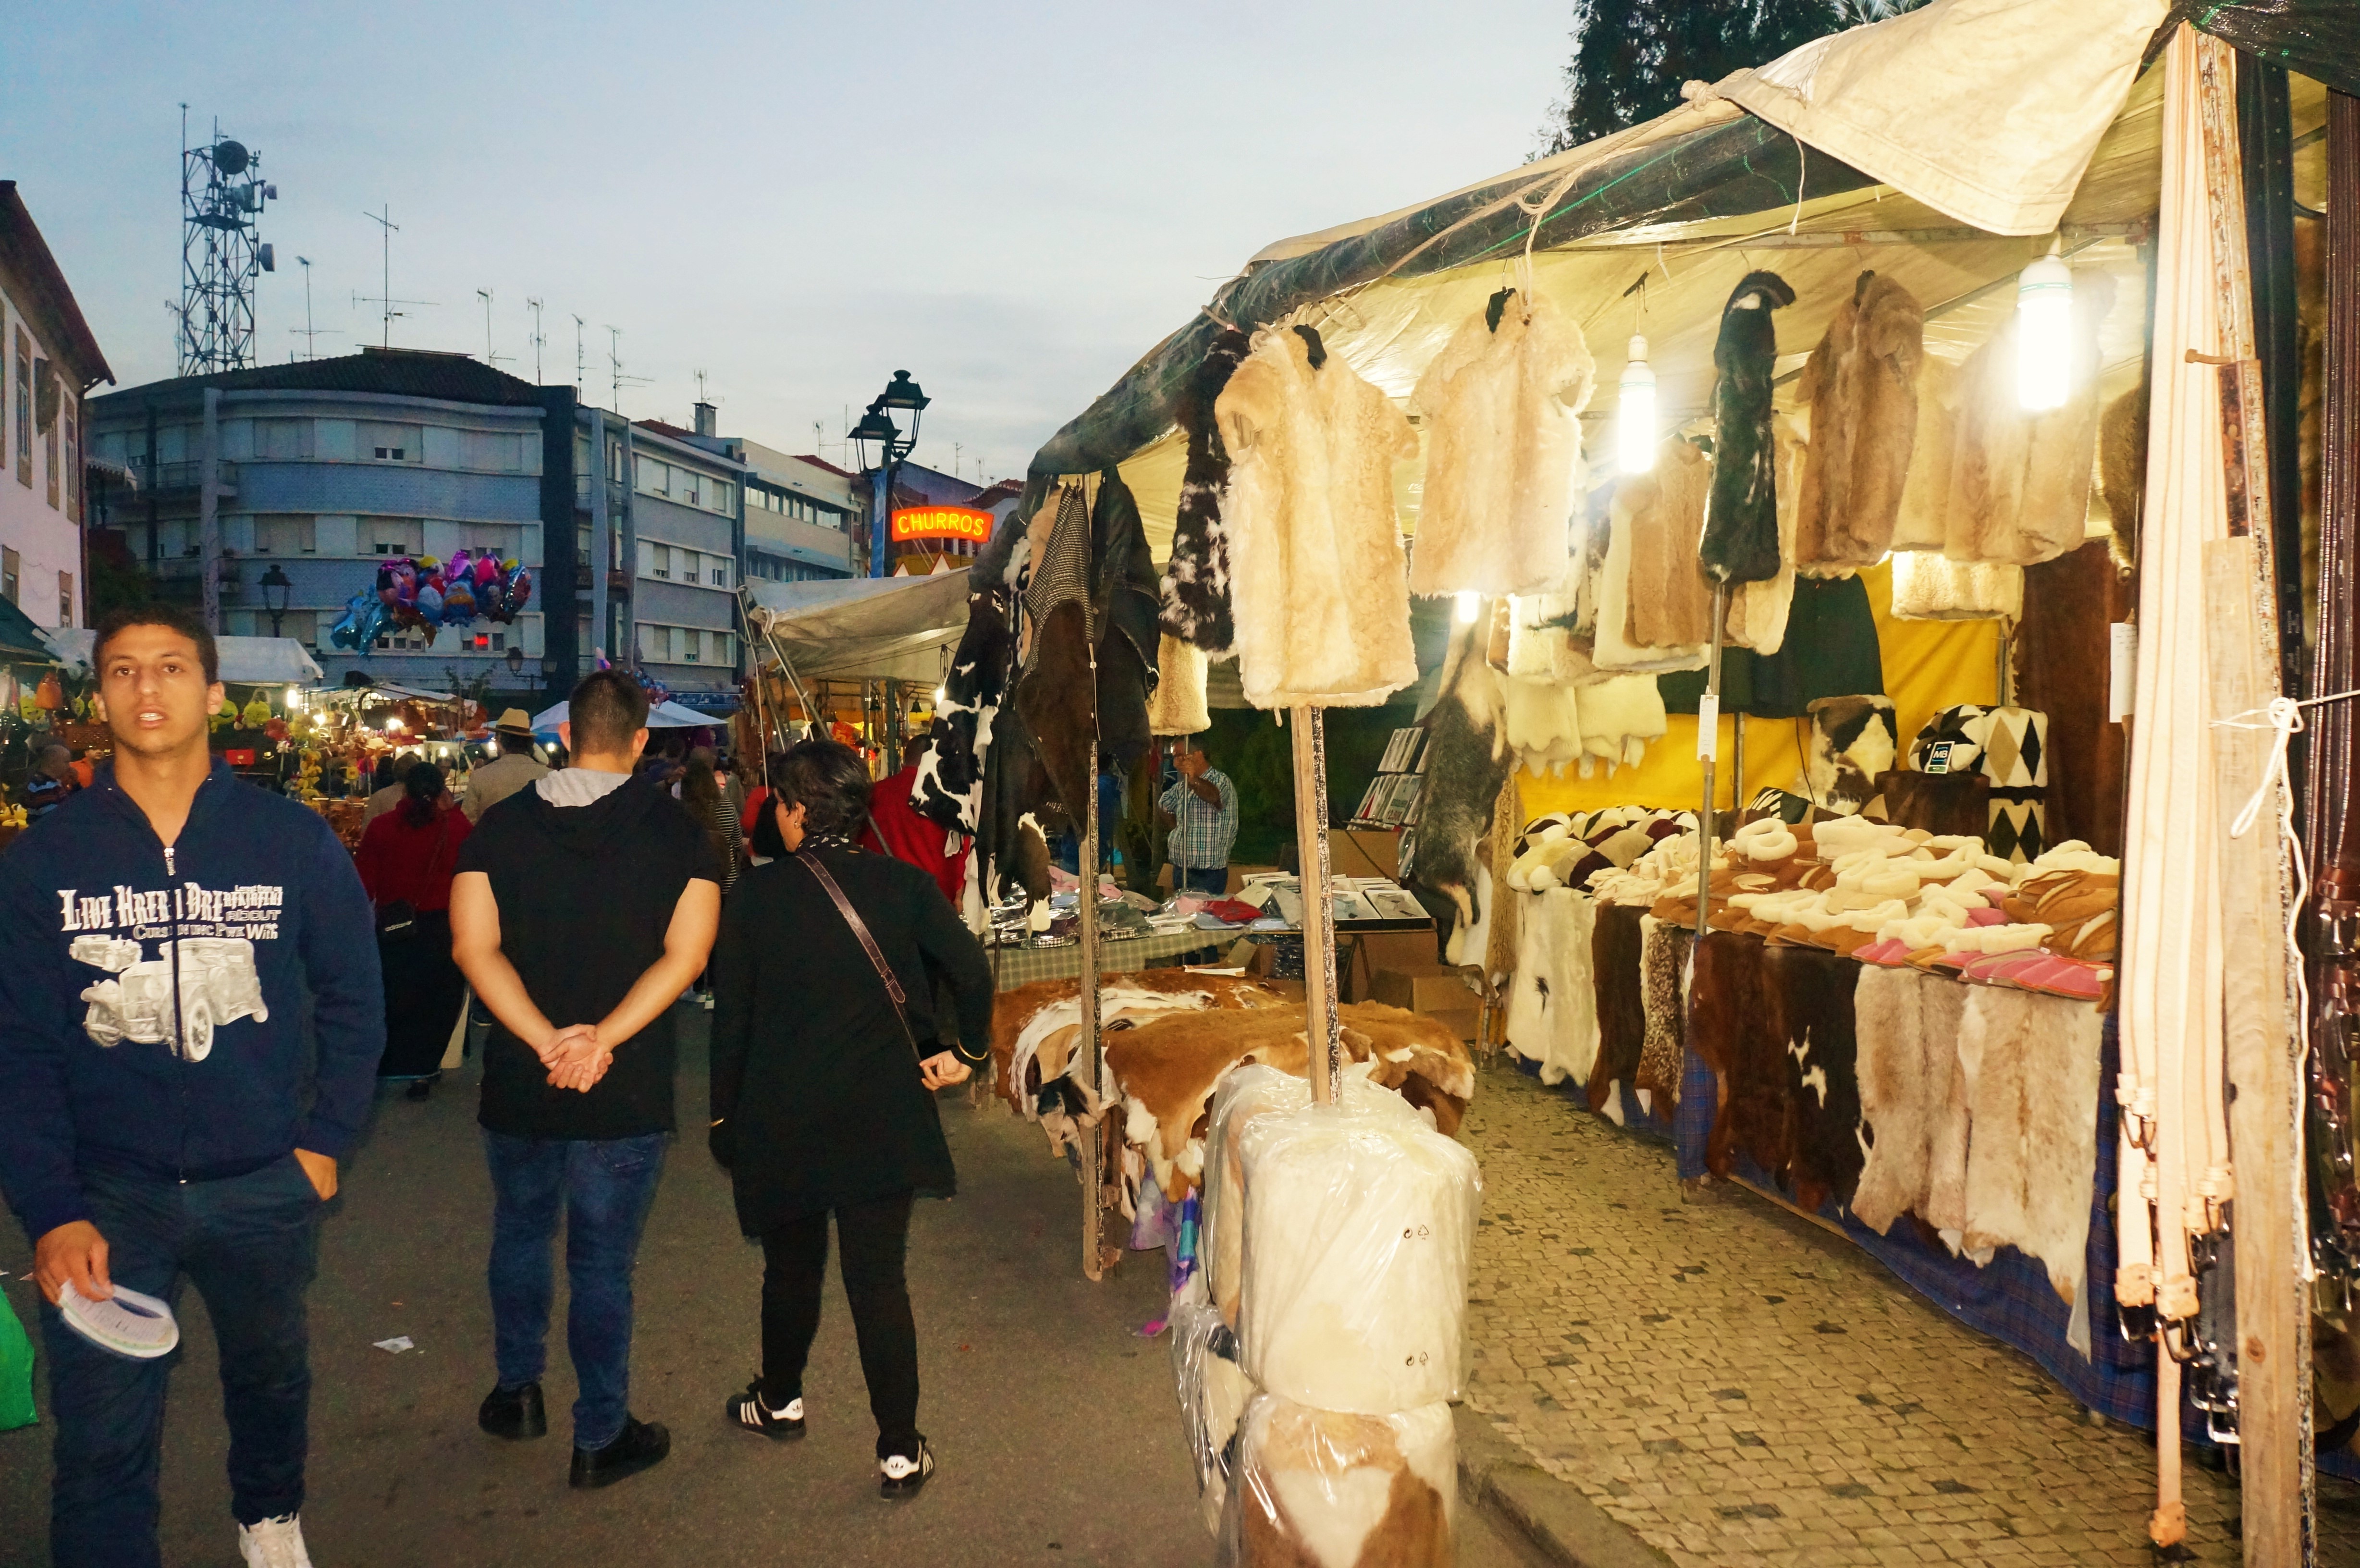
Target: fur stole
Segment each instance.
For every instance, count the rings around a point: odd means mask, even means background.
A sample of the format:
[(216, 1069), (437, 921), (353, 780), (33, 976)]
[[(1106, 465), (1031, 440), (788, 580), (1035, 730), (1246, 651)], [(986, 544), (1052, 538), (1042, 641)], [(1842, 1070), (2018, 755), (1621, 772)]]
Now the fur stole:
[(1773, 310), (1794, 302), (1795, 293), (1782, 278), (1758, 270), (1741, 280), (1725, 305), (1713, 356), (1718, 376), (1713, 395), (1716, 426), (1714, 468), (1699, 555), (1705, 571), (1716, 580), (1734, 584), (1773, 578), (1782, 567), (1776, 513), (1777, 471), (1771, 422), (1776, 343)]
[(1863, 272), (1850, 299), (1840, 305), (1798, 378), (1797, 399), (1809, 408), (1810, 442), (1799, 488), (1795, 560), (1799, 570), (1864, 567), (1877, 562), (1889, 548), (1911, 459), (1917, 423), (1917, 376), (1923, 358), (1924, 310), (1912, 294), (1891, 279)]
[(2064, 407), (2039, 414), (2023, 411), (2017, 392), (2017, 320), (2013, 314), (1961, 370), (1959, 417), (1944, 532), (1946, 552), (1955, 559), (2026, 565), (2044, 561), (2080, 546), (2085, 534), (2098, 427), (2099, 329), (2113, 302), (2115, 286), (2108, 275), (2092, 267), (2076, 275), (2071, 374), (2075, 391)]
[(1897, 726), (1894, 702), (1885, 695), (1852, 695), (1816, 699), (1808, 705), (1812, 725), (1805, 781), (1807, 794), (1822, 810), (1845, 814), (1854, 813), (1876, 793), (1875, 779), (1893, 767), (1897, 754)]
[(969, 620), (944, 683), (944, 698), (935, 707), (928, 745), (911, 793), (912, 807), (941, 827), (971, 834), (978, 833), (981, 820), (984, 773), (997, 714), (1004, 700), (1014, 648), (1011, 627), (1012, 593), (1003, 587), (990, 587), (968, 596)]
[(1202, 733), (1210, 727), (1207, 693), (1208, 659), (1204, 650), (1167, 632), (1161, 634), (1158, 654), (1158, 677), (1149, 706), (1148, 725), (1154, 735), (1184, 735)]
[(1454, 626), (1436, 702), (1420, 721), (1427, 732), (1426, 772), (1415, 851), (1404, 873), (1404, 885), (1426, 890), (1445, 909), (1451, 927), (1445, 956), (1448, 963), (1465, 964), (1482, 962), (1482, 948), (1466, 951), (1465, 935), (1478, 920), (1488, 873), (1480, 862), (1476, 848), (1488, 835), (1498, 796), (1511, 771), (1512, 757), (1504, 743), (1503, 680), (1486, 661), (1480, 624)]
[(1148, 705), (1159, 666), (1157, 574), (1135, 499), (1114, 467), (1103, 470), (1091, 521), (1091, 561), (1098, 747), (1120, 772), (1127, 772), (1151, 745)]
[(1418, 679), (1409, 622), (1405, 565), (1393, 502), (1393, 464), (1417, 454), (1416, 433), (1389, 398), (1323, 346), (1311, 328), (1262, 331), (1217, 402), (1217, 417), (1231, 464), (1224, 508), (1230, 538), (1237, 653), (1245, 697), (1257, 708), (1373, 705)]
[(1468, 317), (1420, 378), (1411, 402), (1423, 414), (1426, 445), (1423, 498), (1410, 567), (1410, 592), (1420, 596), (1471, 592), (1493, 595), (1534, 593), (1560, 582), (1568, 563), (1568, 516), (1580, 492), (1582, 434), (1578, 416), (1590, 397), (1596, 370), (1579, 327), (1544, 297), (1515, 295), (1495, 318), (1488, 310)]
[(1928, 550), (1896, 553), (1893, 561), (1891, 613), (1894, 619), (1951, 620), (1998, 618), (2015, 622), (2023, 617), (2024, 568), (2015, 565), (1961, 561)]
[(1617, 486), (1613, 503), (1616, 524), (1627, 524), (1629, 538), (1627, 639), (1633, 647), (1668, 648), (1708, 644), (1713, 589), (1699, 566), (1697, 553), (1711, 474), (1710, 458), (1692, 443), (1676, 437), (1662, 443), (1652, 471), (1628, 477)]
[(1228, 652), (1234, 634), (1230, 597), (1230, 547), (1222, 509), (1230, 463), (1215, 416), (1216, 402), (1250, 349), (1246, 333), (1229, 328), (1218, 333), (1176, 399), (1175, 417), (1187, 442), (1185, 464), (1177, 503), (1171, 550), (1161, 583), (1163, 628), (1211, 655)]
[(1774, 449), (1777, 476), (1778, 503), (1776, 507), (1779, 567), (1774, 575), (1732, 587), (1725, 637), (1726, 645), (1747, 648), (1767, 658), (1783, 648), (1795, 594), (1796, 565), (1797, 500), (1800, 475), (1808, 460), (1808, 443), (1797, 422), (1782, 414), (1774, 420)]

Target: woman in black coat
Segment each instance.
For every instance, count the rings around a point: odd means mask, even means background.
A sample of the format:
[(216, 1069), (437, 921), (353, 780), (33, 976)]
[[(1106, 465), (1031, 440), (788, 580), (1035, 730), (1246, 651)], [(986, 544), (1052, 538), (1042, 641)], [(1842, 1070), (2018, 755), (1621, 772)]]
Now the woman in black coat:
[[(878, 1431), (877, 1451), (884, 1496), (906, 1496), (922, 1486), (935, 1465), (917, 1425), (916, 1337), (903, 1269), (913, 1196), (949, 1194), (956, 1181), (933, 1091), (963, 1082), (987, 1053), (994, 984), (982, 951), (928, 874), (895, 859), (858, 851), (852, 838), (866, 819), (870, 782), (858, 755), (835, 741), (813, 740), (792, 748), (774, 767), (772, 861), (742, 874), (727, 903), (712, 962), (716, 994), (712, 1041), (712, 1149), (732, 1175), (740, 1229), (763, 1242), (762, 1375), (726, 1406), (732, 1422), (775, 1438), (803, 1432), (803, 1375), (820, 1313), (829, 1213), (835, 1213), (845, 1283)], [(923, 1057), (917, 1040), (935, 1041), (934, 976), (946, 977), (956, 994), (962, 1047)], [(902, 999), (899, 1006), (830, 889), (839, 888), (891, 970)]]

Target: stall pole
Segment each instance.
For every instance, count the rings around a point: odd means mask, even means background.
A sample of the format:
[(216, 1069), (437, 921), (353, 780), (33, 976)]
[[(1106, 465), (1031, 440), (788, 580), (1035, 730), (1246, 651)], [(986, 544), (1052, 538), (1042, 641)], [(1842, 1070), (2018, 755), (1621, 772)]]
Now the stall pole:
[[(2225, 1067), (2234, 1093), (2227, 1108), (2234, 1171), (2245, 1178), (2234, 1187), (2236, 1342), (2219, 1350), (2237, 1367), (2245, 1562), (2256, 1565), (2302, 1562), (2308, 1506), (2305, 1319), (2302, 1286), (2307, 1240), (2299, 1132), (2300, 1099), (2289, 1043), (2297, 1033), (2285, 942), (2287, 879), (2281, 840), (2269, 821), (2256, 819), (2241, 838), (2230, 827), (2245, 801), (2266, 784), (2267, 751), (2257, 730), (2217, 726), (2213, 733), (2222, 858)], [(2223, 455), (2228, 477), (2230, 538), (2205, 545), (2204, 566), (2210, 691), (2216, 721), (2257, 713), (2281, 693), (2278, 585), (2273, 561), (2273, 499), (2264, 424), (2264, 388), (2256, 340), (2233, 75), (2240, 64), (2229, 46), (2205, 36), (2195, 44), (2215, 287), (2219, 302)]]
[(1746, 715), (1741, 712), (1732, 716), (1732, 809), (1742, 814), (1747, 806), (1746, 743)]
[[(1098, 813), (1095, 809), (1096, 779), (1092, 776), (1089, 803), (1080, 808), (1083, 818), (1079, 867), (1081, 879), (1077, 899), (1080, 970), (1078, 989), (1080, 1061), (1089, 1099), (1095, 1101), (1101, 1088), (1099, 1018), (1098, 920), (1096, 867), (1098, 846)], [(1099, 1113), (1081, 1135), (1083, 1252), (1084, 1273), (1093, 1282), (1104, 1278), (1100, 1252), (1102, 1223), (1101, 1187), (1104, 1174), (1106, 1116), (1113, 1107), (1101, 1105)]]
[(1719, 699), (1721, 686), (1724, 631), (1729, 595), (1727, 583), (1715, 586), (1707, 689), (1699, 703), (1698, 746), (1702, 767), (1702, 805), (1699, 813), (1699, 829), (1696, 941), (1700, 943), (1709, 930), (1710, 865), (1715, 834), (1716, 768), (1719, 732)]
[(1306, 1071), (1315, 1104), (1328, 1105), (1339, 1101), (1342, 1066), (1328, 827), (1323, 711), (1306, 704), (1292, 710), (1292, 747), (1306, 995)]

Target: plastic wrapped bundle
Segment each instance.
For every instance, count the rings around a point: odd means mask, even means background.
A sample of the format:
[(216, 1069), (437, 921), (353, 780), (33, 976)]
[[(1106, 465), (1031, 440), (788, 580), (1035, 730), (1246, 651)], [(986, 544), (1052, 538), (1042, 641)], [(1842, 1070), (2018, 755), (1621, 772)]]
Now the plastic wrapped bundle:
[(1233, 1128), (1230, 1139), (1243, 1189), (1242, 1269), (1237, 1326), (1243, 1367), (1259, 1388), (1323, 1410), (1387, 1415), (1457, 1397), (1462, 1374), (1466, 1288), (1480, 1184), (1475, 1157), (1418, 1119), (1348, 1095), (1343, 1105), (1264, 1111)]
[(1454, 1562), (1453, 1520), (1457, 1487), (1454, 1427), (1448, 1405), (1440, 1402), (1382, 1417), (1315, 1410), (1266, 1393), (1254, 1396), (1240, 1427), (1218, 1561), (1234, 1568), (1447, 1568)]
[(1234, 1458), (1231, 1442), (1247, 1404), (1256, 1392), (1236, 1362), (1236, 1338), (1205, 1296), (1200, 1274), (1175, 1298), (1169, 1317), (1174, 1373), (1192, 1462), (1195, 1465), (1205, 1522), (1209, 1532), (1218, 1535)]

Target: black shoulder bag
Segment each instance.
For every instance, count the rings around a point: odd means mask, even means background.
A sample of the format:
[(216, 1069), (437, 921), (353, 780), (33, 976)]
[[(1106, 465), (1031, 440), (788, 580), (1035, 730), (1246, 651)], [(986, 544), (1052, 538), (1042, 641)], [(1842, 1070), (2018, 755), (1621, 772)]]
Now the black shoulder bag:
[[(412, 901), (406, 898), (395, 898), (375, 905), (376, 935), (382, 941), (404, 941), (415, 935), (418, 912)], [(442, 854), (448, 836), (449, 812), (444, 812), (439, 826), (434, 848), (430, 856), (429, 870), (430, 876)]]
[(814, 855), (797, 851), (792, 856), (816, 878), (858, 941), (885, 987), (912, 1052), (923, 1073), (923, 1059), (907, 1017), (905, 992), (871, 933), (836, 881)]

